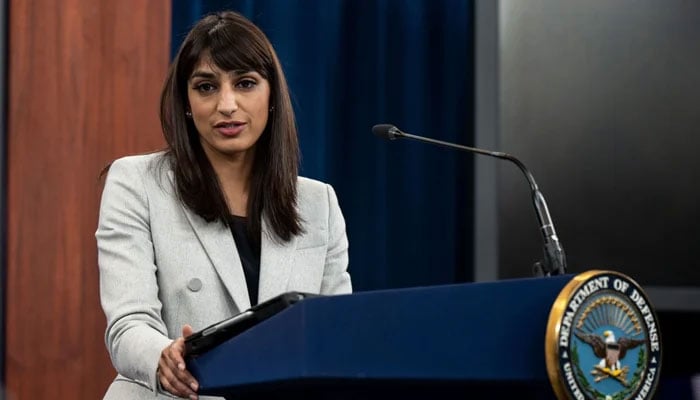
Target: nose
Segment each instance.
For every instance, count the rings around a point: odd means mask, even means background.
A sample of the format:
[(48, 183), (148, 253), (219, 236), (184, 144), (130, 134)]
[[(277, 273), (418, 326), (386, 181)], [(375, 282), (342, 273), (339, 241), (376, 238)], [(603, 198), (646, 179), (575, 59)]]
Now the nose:
[(217, 111), (225, 116), (229, 116), (238, 109), (237, 101), (235, 91), (227, 85), (220, 92), (219, 100), (217, 106)]

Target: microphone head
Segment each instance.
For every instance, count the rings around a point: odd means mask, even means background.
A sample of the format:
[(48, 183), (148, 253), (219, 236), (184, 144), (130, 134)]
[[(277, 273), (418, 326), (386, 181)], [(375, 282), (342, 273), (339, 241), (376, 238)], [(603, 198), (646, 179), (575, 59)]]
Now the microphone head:
[(389, 124), (379, 124), (372, 127), (372, 132), (376, 135), (385, 139), (394, 140), (402, 135), (402, 133), (396, 126)]

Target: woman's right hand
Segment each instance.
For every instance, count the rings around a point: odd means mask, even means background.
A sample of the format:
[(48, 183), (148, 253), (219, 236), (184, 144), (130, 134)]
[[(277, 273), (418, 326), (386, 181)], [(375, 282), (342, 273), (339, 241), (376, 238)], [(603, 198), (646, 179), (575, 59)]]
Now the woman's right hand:
[(182, 337), (178, 338), (163, 350), (160, 357), (157, 375), (163, 389), (176, 396), (193, 399), (197, 399), (198, 382), (194, 378), (187, 370), (184, 358), (185, 352), (185, 338), (193, 333), (191, 326), (185, 325), (182, 330)]

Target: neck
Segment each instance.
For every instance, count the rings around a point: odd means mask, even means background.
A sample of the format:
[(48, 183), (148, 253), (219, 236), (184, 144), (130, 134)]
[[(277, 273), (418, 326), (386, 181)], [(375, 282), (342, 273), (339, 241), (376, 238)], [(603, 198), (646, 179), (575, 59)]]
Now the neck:
[(208, 157), (219, 180), (221, 188), (226, 200), (230, 213), (234, 215), (243, 216), (247, 215), (248, 196), (250, 184), (254, 155), (254, 151), (248, 151), (230, 156), (207, 154)]

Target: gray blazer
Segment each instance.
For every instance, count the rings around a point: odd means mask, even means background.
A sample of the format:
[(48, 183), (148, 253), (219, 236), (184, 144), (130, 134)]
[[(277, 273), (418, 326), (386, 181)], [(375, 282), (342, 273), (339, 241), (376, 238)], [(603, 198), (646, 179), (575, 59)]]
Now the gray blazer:
[[(125, 157), (114, 162), (109, 170), (101, 200), (97, 240), (101, 303), (107, 319), (105, 340), (113, 365), (119, 374), (108, 390), (105, 399), (150, 399), (167, 396), (158, 389), (156, 371), (161, 351), (180, 335), (183, 324), (190, 324), (195, 331), (240, 312), (250, 307), (248, 291), (242, 267), (230, 229), (222, 223), (208, 223), (179, 201), (173, 186), (173, 175), (161, 152), (148, 155)], [(259, 302), (290, 290), (326, 294), (351, 293), (351, 281), (348, 272), (348, 246), (344, 220), (335, 194), (330, 185), (299, 177), (297, 201), (305, 232), (286, 243), (276, 242), (263, 220), (261, 246)]]

